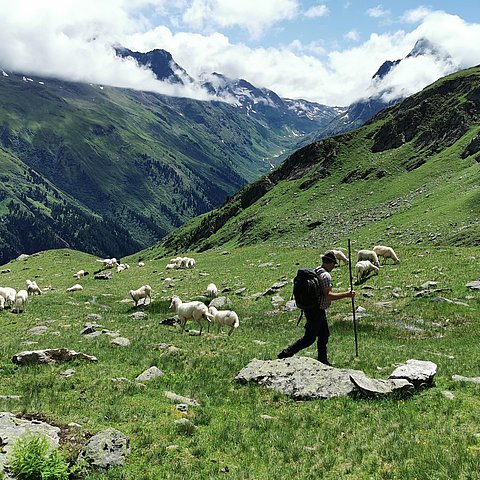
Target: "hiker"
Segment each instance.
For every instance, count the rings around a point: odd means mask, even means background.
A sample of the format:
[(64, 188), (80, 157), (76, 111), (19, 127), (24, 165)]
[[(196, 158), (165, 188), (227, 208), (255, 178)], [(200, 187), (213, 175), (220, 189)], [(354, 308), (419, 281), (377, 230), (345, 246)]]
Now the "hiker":
[(319, 276), (322, 293), (318, 298), (318, 304), (304, 311), (306, 319), (305, 330), (304, 336), (278, 354), (277, 358), (285, 358), (290, 357), (299, 351), (312, 345), (317, 337), (318, 359), (321, 363), (331, 366), (327, 357), (327, 346), (329, 335), (329, 329), (327, 321), (326, 311), (329, 307), (332, 301), (347, 298), (351, 298), (355, 296), (355, 291), (351, 290), (343, 292), (332, 292), (333, 285), (330, 273), (338, 262), (333, 252), (327, 251), (322, 257), (322, 265), (315, 268), (315, 273)]

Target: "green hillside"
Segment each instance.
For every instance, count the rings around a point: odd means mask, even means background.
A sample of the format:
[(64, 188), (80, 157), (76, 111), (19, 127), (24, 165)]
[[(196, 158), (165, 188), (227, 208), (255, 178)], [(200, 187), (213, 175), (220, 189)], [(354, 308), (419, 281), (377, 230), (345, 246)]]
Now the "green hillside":
[[(61, 245), (104, 255), (121, 256), (150, 245), (187, 220), (220, 205), (225, 198), (270, 169), (268, 159), (277, 155), (294, 142), (283, 128), (271, 128), (236, 110), (233, 106), (220, 102), (202, 102), (137, 91), (45, 79), (44, 83), (23, 78), (19, 75), (0, 76), (0, 162), (6, 166), (2, 171), (2, 196), (9, 199), (0, 206), (0, 216), (5, 234), (3, 239), (10, 253), (32, 252), (49, 245), (52, 249)], [(51, 207), (58, 202), (44, 197), (41, 184), (49, 184), (57, 193), (64, 208), (82, 212), (93, 223), (100, 219), (121, 237), (118, 241), (112, 240), (106, 248), (103, 241), (104, 229), (95, 227), (90, 230), (90, 241), (83, 241), (78, 234), (81, 226), (63, 224)], [(31, 242), (27, 242), (16, 230), (25, 230), (33, 208), (39, 208), (30, 230)], [(48, 244), (47, 238), (59, 237), (57, 241)], [(2, 255), (0, 260), (8, 260), (12, 256)], [(15, 189), (8, 188), (5, 184), (16, 184)], [(37, 242), (36, 250), (30, 247)]]
[(347, 237), (353, 237), (358, 245), (371, 247), (379, 243), (389, 244), (478, 245), (480, 241), (480, 123), (480, 68), (476, 67), (448, 76), (399, 104), (383, 111), (373, 120), (357, 131), (316, 142), (294, 153), (279, 167), (243, 189), (220, 208), (196, 219), (169, 235), (158, 245), (147, 250), (144, 255), (153, 257), (185, 250), (206, 250), (219, 247), (253, 245), (264, 242), (281, 247), (304, 246), (314, 247), (344, 243)]

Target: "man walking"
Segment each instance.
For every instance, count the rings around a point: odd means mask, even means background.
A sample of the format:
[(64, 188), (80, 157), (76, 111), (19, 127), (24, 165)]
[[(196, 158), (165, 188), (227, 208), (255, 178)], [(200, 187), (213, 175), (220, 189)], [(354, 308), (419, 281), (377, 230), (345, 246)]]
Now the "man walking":
[(355, 291), (351, 290), (343, 292), (332, 292), (333, 284), (330, 273), (338, 262), (333, 252), (327, 251), (322, 257), (322, 265), (314, 269), (319, 278), (322, 294), (318, 300), (318, 304), (310, 308), (305, 310), (306, 323), (304, 336), (278, 354), (278, 358), (285, 358), (290, 357), (299, 351), (310, 346), (317, 340), (318, 356), (318, 360), (326, 365), (331, 365), (328, 360), (327, 355), (327, 346), (329, 335), (329, 329), (327, 321), (326, 311), (329, 307), (332, 301), (355, 297)]

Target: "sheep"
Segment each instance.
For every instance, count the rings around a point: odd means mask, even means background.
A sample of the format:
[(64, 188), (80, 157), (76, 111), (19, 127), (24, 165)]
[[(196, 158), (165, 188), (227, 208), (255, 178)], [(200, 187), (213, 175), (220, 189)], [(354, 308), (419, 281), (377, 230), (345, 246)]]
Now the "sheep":
[(169, 263), (172, 264), (174, 264), (178, 267), (176, 268), (180, 268), (181, 264), (183, 258), (181, 257), (174, 257), (176, 258), (172, 258)]
[(165, 268), (166, 269), (177, 269), (178, 267), (179, 266), (175, 263), (168, 263)]
[(131, 290), (129, 291), (129, 295), (131, 296), (134, 301), (134, 306), (137, 307), (139, 301), (143, 298), (144, 300), (143, 304), (145, 305), (146, 303), (147, 297), (149, 300), (151, 304), (151, 287), (148, 285), (144, 285), (142, 286), (136, 290)]
[(20, 313), (24, 311), (25, 310), (28, 298), (28, 294), (27, 290), (20, 290), (16, 293), (15, 298), (14, 307), (11, 312), (15, 311), (16, 313)]
[(379, 271), (379, 267), (375, 266), (371, 261), (367, 260), (361, 260), (356, 263), (355, 267), (357, 278), (357, 283), (360, 283), (363, 277), (367, 275), (370, 271), (374, 271), (377, 275)]
[(1, 294), (0, 297), (0, 311), (3, 310), (4, 310), (5, 304), (5, 299)]
[(120, 263), (117, 267), (116, 271), (119, 273), (125, 270), (130, 268), (129, 264)]
[(400, 261), (393, 248), (386, 246), (380, 245), (376, 245), (378, 246), (374, 246), (372, 250), (376, 253), (379, 258), (380, 256), (384, 258), (384, 263), (386, 263), (386, 260), (389, 258), (393, 259), (394, 263), (398, 264)]
[(179, 268), (187, 268), (192, 269), (190, 268), (195, 268), (196, 264), (196, 263), (195, 259), (188, 257), (182, 257), (180, 260), (179, 264)]
[(218, 290), (215, 284), (214, 283), (210, 283), (207, 287), (206, 294), (207, 297), (213, 298), (217, 297), (218, 293)]
[(191, 258), (188, 258), (187, 267), (188, 268), (192, 269), (195, 268), (196, 264), (196, 263), (195, 259)]
[(182, 329), (182, 334), (185, 330), (185, 325), (188, 320), (194, 320), (200, 325), (200, 336), (203, 328), (203, 322), (207, 322), (209, 327), (213, 317), (210, 313), (207, 306), (203, 303), (199, 301), (185, 302), (185, 303), (177, 296), (173, 296), (171, 300), (170, 308), (175, 310)]
[(66, 290), (68, 292), (80, 291), (84, 289), (83, 288), (82, 285), (78, 284), (76, 284)]
[(138, 267), (143, 267), (145, 266), (145, 262), (143, 261), (139, 261), (138, 263)]
[(119, 265), (119, 264), (116, 258), (114, 257), (110, 259), (109, 258), (105, 259), (98, 259), (95, 261), (100, 262), (103, 264), (103, 268), (112, 268)]
[(342, 261), (347, 265), (348, 265), (349, 261), (347, 256), (343, 253), (343, 251), (335, 249), (331, 249), (333, 250), (329, 250), (335, 255), (335, 257), (339, 262)]
[(359, 250), (358, 252), (358, 256), (357, 260), (360, 261), (364, 260), (368, 260), (377, 267), (379, 267), (379, 263), (377, 255), (373, 250), (369, 250), (365, 249), (363, 250)]
[(235, 311), (227, 310), (217, 310), (214, 306), (210, 306), (208, 310), (211, 315), (213, 315), (213, 318), (217, 327), (217, 334), (221, 331), (223, 326), (230, 326), (230, 330), (228, 333), (229, 337), (233, 333), (234, 329), (239, 328), (239, 321), (238, 316)]
[(86, 271), (82, 269), (83, 270), (80, 270), (74, 274), (73, 275), (74, 277), (79, 278), (89, 275), (89, 272)]
[(26, 288), (28, 293), (32, 295), (38, 294), (39, 295), (41, 295), (43, 293), (42, 291), (35, 281), (27, 280), (26, 281)]
[(13, 306), (15, 302), (15, 297), (17, 292), (14, 288), (8, 287), (0, 287), (0, 295), (4, 297), (5, 302), (5, 306)]

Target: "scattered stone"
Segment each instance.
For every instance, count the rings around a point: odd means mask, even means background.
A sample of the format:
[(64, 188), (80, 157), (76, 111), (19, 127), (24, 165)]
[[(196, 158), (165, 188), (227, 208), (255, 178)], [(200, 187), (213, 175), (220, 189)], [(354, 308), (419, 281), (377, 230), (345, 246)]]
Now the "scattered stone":
[(26, 420), (21, 418), (17, 418), (14, 414), (7, 412), (0, 412), (0, 475), (2, 474), (2, 470), (8, 456), (12, 450), (14, 445), (18, 438), (29, 432), (33, 434), (41, 434), (45, 436), (47, 440), (53, 448), (58, 448), (59, 444), (59, 437), (60, 429), (45, 422), (37, 420)]
[(11, 273), (11, 269), (4, 269), (0, 271), (0, 273), (4, 274), (9, 273)]
[(280, 281), (282, 282), (277, 282), (265, 291), (263, 295), (268, 296), (266, 295), (271, 295), (278, 291), (278, 290), (282, 288), (290, 282), (287, 281)]
[(67, 424), (69, 425), (68, 426), (72, 428), (80, 428), (83, 426), (75, 422), (71, 422)]
[(179, 446), (174, 444), (172, 445), (170, 445), (165, 448), (168, 450), (175, 450), (179, 449)]
[(366, 312), (366, 308), (362, 307), (363, 306), (359, 306), (356, 308), (356, 312), (363, 313), (361, 312)]
[(20, 261), (25, 260), (29, 258), (29, 255), (25, 254), (23, 254), (19, 255), (16, 259), (18, 261)]
[(32, 335), (42, 335), (46, 333), (48, 329), (48, 327), (43, 325), (44, 326), (39, 326), (31, 328), (31, 329), (27, 331)]
[(73, 369), (68, 369), (61, 372), (60, 371), (60, 375), (66, 378), (68, 378), (74, 375), (76, 371), (72, 368)]
[(177, 410), (184, 414), (188, 414), (188, 405), (183, 403), (179, 403), (181, 404), (177, 404), (176, 407)]
[(100, 314), (94, 313), (89, 313), (86, 317), (87, 320), (98, 321), (102, 320), (102, 316)]
[(370, 292), (364, 292), (363, 291), (362, 296), (366, 298), (370, 298), (374, 297), (374, 293)]
[(458, 305), (465, 306), (469, 306), (467, 303), (458, 301), (451, 300), (444, 297), (437, 297), (432, 299), (432, 302), (441, 302), (445, 303)]
[[(22, 396), (16, 395), (0, 395), (0, 400), (21, 400)], [(1, 434), (0, 436), (1, 438)]]
[(283, 304), (285, 303), (285, 299), (279, 295), (277, 294), (272, 297), (271, 301), (273, 308), (278, 308)]
[(125, 461), (125, 457), (130, 453), (130, 440), (121, 432), (113, 428), (109, 428), (93, 436), (81, 451), (78, 457), (78, 461), (85, 461), (90, 465), (94, 467), (105, 468), (116, 466), (123, 465)]
[(109, 280), (113, 277), (113, 273), (110, 271), (104, 271), (106, 272), (101, 272), (97, 273), (94, 275), (94, 279), (99, 280)]
[(438, 282), (434, 281), (428, 281), (419, 286), (415, 287), (416, 290), (428, 290), (432, 288), (430, 287), (436, 287), (438, 284)]
[(208, 306), (210, 307), (212, 306), (220, 310), (224, 309), (225, 307), (233, 305), (233, 304), (229, 298), (224, 296), (220, 296), (216, 298), (215, 298), (210, 302)]
[(363, 285), (361, 288), (363, 289), (374, 290), (374, 287), (369, 285)]
[(148, 316), (147, 315), (145, 312), (141, 311), (137, 311), (129, 315), (133, 320), (139, 320), (144, 318)]
[(266, 267), (273, 267), (273, 262), (264, 262), (266, 263), (262, 263), (257, 266), (263, 268)]
[(159, 323), (162, 325), (176, 326), (180, 325), (177, 316), (173, 317), (171, 317), (163, 320)]
[(246, 287), (243, 287), (239, 289), (234, 292), (237, 295), (241, 295), (246, 289)]
[(263, 341), (259, 340), (253, 340), (253, 342), (259, 345), (266, 345), (268, 342)]
[(114, 338), (110, 343), (113, 345), (124, 347), (125, 347), (129, 346), (131, 342), (130, 341), (128, 338), (122, 337), (116, 337), (118, 338)]
[(394, 393), (410, 393), (414, 390), (414, 386), (407, 380), (403, 379), (391, 379), (387, 380), (370, 378), (363, 374), (356, 373), (350, 375), (350, 379), (353, 383), (360, 393), (368, 397), (377, 397)]
[(473, 281), (466, 284), (466, 287), (469, 288), (473, 290), (480, 290), (480, 280), (476, 281)]
[(411, 359), (404, 364), (397, 367), (388, 378), (391, 379), (405, 379), (412, 383), (416, 389), (432, 386), (434, 383), (434, 377), (436, 373), (437, 366), (434, 362)]
[(448, 399), (452, 400), (456, 397), (455, 396), (452, 392), (448, 391), (443, 391), (441, 392), (444, 397)]
[(284, 307), (284, 310), (287, 312), (296, 310), (297, 308), (295, 300), (291, 300), (287, 301)]
[(84, 335), (84, 337), (88, 339), (92, 339), (102, 335), (102, 332), (100, 331), (95, 331), (91, 333), (89, 333)]
[(379, 302), (375, 302), (374, 305), (378, 307), (385, 308), (393, 306), (393, 302), (391, 301), (381, 301)]
[(223, 293), (228, 293), (232, 291), (233, 289), (230, 287), (225, 287), (220, 291)]
[(164, 393), (166, 397), (175, 402), (180, 403), (186, 404), (190, 406), (200, 406), (200, 403), (195, 399), (190, 398), (182, 396), (170, 391), (165, 391)]
[(83, 335), (90, 335), (96, 332), (97, 330), (97, 328), (101, 328), (101, 325), (100, 325), (96, 323), (86, 323), (83, 330), (82, 329), (80, 333)]
[(467, 377), (459, 375), (452, 375), (452, 380), (458, 382), (468, 382), (473, 383), (480, 384), (480, 377)]
[(260, 414), (260, 418), (264, 419), (265, 420), (272, 420), (275, 418), (269, 415), (263, 414), (261, 416)]
[(249, 299), (256, 300), (264, 295), (263, 292), (257, 292), (247, 297)]
[(97, 361), (96, 357), (64, 348), (60, 348), (56, 349), (51, 349), (31, 351), (25, 351), (15, 354), (12, 358), (13, 363), (22, 365), (40, 363), (63, 362), (69, 361), (77, 358), (89, 361)]
[(136, 378), (137, 381), (149, 381), (155, 378), (161, 377), (165, 374), (162, 371), (155, 366), (153, 366), (143, 372), (139, 375)]

